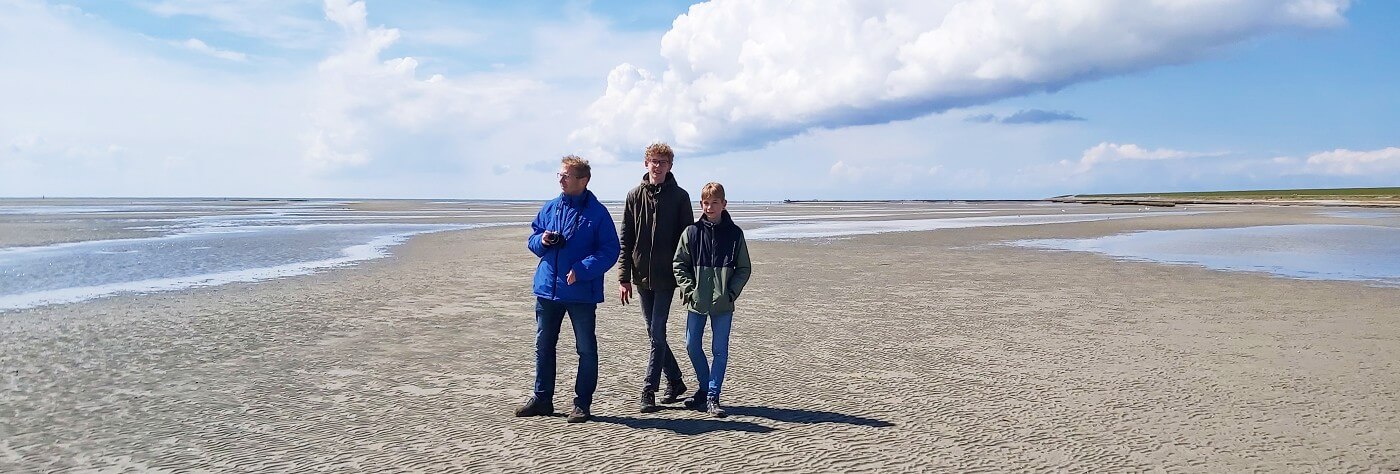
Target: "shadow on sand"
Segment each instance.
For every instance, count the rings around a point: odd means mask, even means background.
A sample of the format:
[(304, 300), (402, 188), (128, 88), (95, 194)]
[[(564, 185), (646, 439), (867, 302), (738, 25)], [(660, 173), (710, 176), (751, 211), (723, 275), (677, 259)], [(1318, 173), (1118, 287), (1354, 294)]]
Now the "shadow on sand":
[[(736, 420), (732, 418), (716, 419), (679, 419), (659, 417), (655, 418), (650, 417), (642, 418), (622, 416), (594, 416), (593, 421), (604, 423), (611, 423), (639, 429), (662, 429), (685, 435), (694, 435), (718, 431), (732, 431), (756, 433), (769, 433), (778, 429), (757, 423)], [(726, 410), (733, 416), (750, 416), (783, 422), (804, 424), (835, 423), (882, 428), (896, 425), (883, 420), (823, 411), (753, 406), (725, 406)], [(666, 407), (662, 410), (677, 410), (681, 408)]]
[(617, 416), (594, 416), (592, 420), (596, 422), (618, 424), (632, 428), (643, 429), (662, 429), (685, 435), (695, 435), (719, 431), (731, 431), (757, 433), (769, 433), (777, 429), (770, 427), (750, 422), (724, 419), (683, 419), (661, 418), (640, 418)]
[(724, 408), (732, 415), (760, 417), (782, 422), (808, 424), (823, 423), (836, 423), (875, 427), (891, 427), (895, 424), (883, 420), (823, 411), (753, 406), (728, 406)]

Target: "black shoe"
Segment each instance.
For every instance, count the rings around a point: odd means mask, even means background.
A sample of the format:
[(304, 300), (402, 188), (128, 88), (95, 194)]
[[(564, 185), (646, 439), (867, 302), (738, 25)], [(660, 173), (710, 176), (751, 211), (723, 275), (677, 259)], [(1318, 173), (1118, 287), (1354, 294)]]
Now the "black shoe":
[(722, 418), (727, 416), (727, 412), (722, 407), (717, 399), (709, 399), (707, 405), (706, 412), (717, 418)]
[(683, 403), (686, 408), (702, 411), (706, 411), (707, 407), (707, 392), (700, 391), (688, 398), (684, 399)]
[(553, 403), (540, 401), (537, 397), (532, 396), (521, 406), (514, 411), (515, 417), (548, 416), (554, 413)]
[(683, 395), (687, 392), (688, 389), (682, 381), (678, 380), (674, 382), (668, 382), (668, 385), (661, 403), (675, 403), (682, 400)]
[(643, 392), (640, 401), (640, 413), (651, 413), (659, 411), (660, 407), (656, 403), (655, 394), (652, 392)]
[(588, 411), (579, 407), (575, 406), (572, 411), (567, 417), (566, 421), (569, 423), (581, 423), (589, 420), (591, 416)]

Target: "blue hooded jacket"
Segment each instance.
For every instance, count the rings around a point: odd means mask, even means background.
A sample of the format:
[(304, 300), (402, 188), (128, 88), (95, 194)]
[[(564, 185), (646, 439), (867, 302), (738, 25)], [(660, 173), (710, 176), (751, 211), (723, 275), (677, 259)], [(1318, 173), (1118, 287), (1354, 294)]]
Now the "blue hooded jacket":
[[(568, 303), (601, 303), (604, 299), (603, 276), (618, 260), (620, 249), (618, 233), (611, 215), (591, 191), (585, 190), (580, 196), (562, 195), (544, 204), (532, 224), (533, 233), (528, 240), (528, 248), (540, 258), (534, 278), (534, 294), (541, 298)], [(547, 248), (542, 241), (542, 235), (546, 230), (560, 232), (564, 237), (563, 243)], [(571, 269), (575, 272), (576, 282), (572, 285), (567, 284), (567, 275)]]

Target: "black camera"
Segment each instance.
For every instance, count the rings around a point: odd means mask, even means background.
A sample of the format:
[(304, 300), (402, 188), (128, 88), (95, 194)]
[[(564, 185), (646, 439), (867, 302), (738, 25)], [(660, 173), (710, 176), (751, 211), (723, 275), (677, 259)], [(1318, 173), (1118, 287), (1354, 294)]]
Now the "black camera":
[(563, 245), (565, 241), (565, 237), (562, 233), (551, 231), (545, 231), (542, 237), (542, 243), (547, 247), (558, 247)]

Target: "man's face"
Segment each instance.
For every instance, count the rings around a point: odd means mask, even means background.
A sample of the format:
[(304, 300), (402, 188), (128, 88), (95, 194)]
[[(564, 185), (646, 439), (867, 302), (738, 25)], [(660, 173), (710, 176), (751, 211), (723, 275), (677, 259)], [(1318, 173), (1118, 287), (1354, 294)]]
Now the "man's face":
[(565, 195), (576, 196), (580, 194), (586, 189), (589, 178), (578, 178), (568, 166), (561, 166), (558, 176), (561, 190)]
[(671, 169), (674, 161), (670, 158), (649, 156), (644, 159), (644, 166), (648, 171), (649, 181), (653, 184), (660, 184), (664, 181), (667, 174)]
[(702, 212), (707, 220), (711, 222), (719, 222), (722, 213), (725, 209), (728, 201), (712, 197), (701, 199), (701, 204)]

